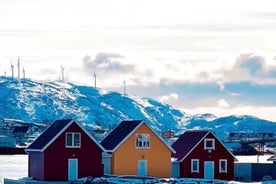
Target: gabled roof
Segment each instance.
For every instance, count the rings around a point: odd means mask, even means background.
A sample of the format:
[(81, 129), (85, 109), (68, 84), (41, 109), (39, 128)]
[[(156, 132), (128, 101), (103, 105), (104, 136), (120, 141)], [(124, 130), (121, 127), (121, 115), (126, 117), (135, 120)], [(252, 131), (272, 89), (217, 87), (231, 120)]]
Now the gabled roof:
[[(216, 138), (216, 137), (212, 131), (206, 130), (190, 130), (185, 132), (173, 143), (172, 148), (177, 152), (172, 156), (178, 159), (177, 160), (182, 162), (195, 148), (200, 142), (208, 136), (206, 135), (212, 134), (215, 139), (224, 147), (224, 146), (220, 140)], [(225, 148), (232, 157), (236, 160), (237, 160), (235, 156), (226, 148)]]
[[(101, 144), (105, 149), (107, 151), (113, 152), (117, 150), (120, 146), (121, 145), (136, 131), (142, 124), (146, 124), (144, 121), (140, 120), (124, 120), (126, 121), (122, 121), (116, 128), (111, 131), (101, 143)], [(162, 142), (174, 153), (175, 151), (162, 140), (148, 125), (146, 126), (154, 133), (156, 137), (160, 139), (161, 143)]]
[(26, 150), (27, 152), (32, 151), (42, 151), (42, 152), (58, 138), (68, 127), (74, 123), (76, 123), (92, 140), (103, 150), (105, 149), (100, 145), (97, 142), (85, 129), (72, 119), (65, 119), (63, 120), (57, 120), (50, 125), (32, 144), (30, 144)]
[[(206, 130), (189, 130), (191, 131), (186, 131), (181, 135), (177, 141), (173, 143), (172, 147), (176, 150), (176, 153), (172, 156), (178, 159), (178, 161), (180, 161), (182, 162), (195, 148), (208, 134), (212, 134), (219, 143), (223, 146), (223, 145), (216, 137), (213, 133), (212, 131)], [(229, 153), (229, 154), (233, 156), (235, 160), (236, 160), (235, 156), (229, 151), (225, 148)]]
[(191, 152), (196, 145), (200, 143), (203, 138), (206, 137), (209, 132), (209, 131), (204, 130), (200, 131), (196, 130), (197, 131), (194, 130), (190, 131), (185, 131), (172, 145), (173, 149), (175, 149), (176, 153), (172, 156), (182, 161), (186, 156), (187, 156), (189, 152)]

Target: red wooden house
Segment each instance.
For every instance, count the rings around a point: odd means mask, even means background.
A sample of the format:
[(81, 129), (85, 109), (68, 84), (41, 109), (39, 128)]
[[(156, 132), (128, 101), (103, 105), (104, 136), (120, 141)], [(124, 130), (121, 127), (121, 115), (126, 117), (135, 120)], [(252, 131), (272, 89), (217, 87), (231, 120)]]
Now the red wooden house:
[(91, 176), (102, 176), (103, 174), (102, 155), (103, 147), (97, 143), (93, 137), (80, 125), (76, 122), (70, 119), (66, 120), (58, 120), (53, 123), (26, 149), (29, 156), (28, 173), (29, 176), (36, 180), (55, 181), (60, 181), (75, 180), (79, 178)]
[(195, 178), (215, 179), (232, 180), (234, 179), (234, 164), (235, 158), (232, 153), (227, 150), (224, 146), (216, 137), (211, 131), (201, 130), (194, 130), (190, 131), (187, 131), (182, 134), (176, 142), (174, 142), (172, 146), (176, 153), (171, 156), (177, 159), (179, 169), (178, 170), (180, 177)]

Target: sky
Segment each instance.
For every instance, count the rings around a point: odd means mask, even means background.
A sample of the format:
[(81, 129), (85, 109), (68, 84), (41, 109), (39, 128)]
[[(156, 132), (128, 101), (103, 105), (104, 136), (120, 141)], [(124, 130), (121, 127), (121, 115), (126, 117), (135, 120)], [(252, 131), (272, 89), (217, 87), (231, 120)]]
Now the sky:
[(276, 19), (275, 0), (207, 0), (195, 0), (191, 1), (183, 0), (141, 0), (137, 1), (119, 0), (114, 1), (108, 0), (12, 0), (6, 1), (0, 0), (0, 76), (12, 76), (11, 64), (14, 66), (14, 76), (18, 77), (17, 59), (20, 61), (20, 78), (25, 73), (25, 77), (38, 80), (60, 80), (63, 68), (65, 81), (91, 86), (95, 86), (94, 72), (96, 76), (96, 87), (107, 90), (112, 90), (133, 95), (140, 97), (150, 97), (169, 104), (190, 114), (205, 113), (211, 113), (218, 116), (237, 115), (251, 115), (276, 122)]

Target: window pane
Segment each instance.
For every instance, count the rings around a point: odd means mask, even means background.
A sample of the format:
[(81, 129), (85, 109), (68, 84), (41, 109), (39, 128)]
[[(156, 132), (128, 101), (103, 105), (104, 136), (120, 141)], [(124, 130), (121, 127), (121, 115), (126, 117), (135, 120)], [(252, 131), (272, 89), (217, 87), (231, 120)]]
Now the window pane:
[(206, 147), (210, 148), (214, 146), (212, 146), (213, 144), (211, 143), (214, 143), (210, 140), (209, 139), (206, 143)]
[(227, 172), (227, 160), (220, 160), (220, 172)]
[(74, 136), (74, 146), (80, 146), (80, 134), (79, 133), (75, 133)]
[(215, 140), (213, 139), (205, 139), (204, 142), (204, 149), (215, 149), (215, 145), (213, 144), (215, 144)]
[(222, 161), (221, 164), (221, 169), (224, 170), (225, 170), (225, 161)]
[(72, 134), (68, 133), (69, 134), (65, 134), (67, 135), (66, 139), (67, 143), (66, 141), (66, 146), (72, 146)]
[(198, 172), (198, 160), (192, 160), (192, 172)]
[(149, 148), (150, 143), (149, 136), (148, 134), (138, 134), (136, 137), (136, 147), (139, 148)]

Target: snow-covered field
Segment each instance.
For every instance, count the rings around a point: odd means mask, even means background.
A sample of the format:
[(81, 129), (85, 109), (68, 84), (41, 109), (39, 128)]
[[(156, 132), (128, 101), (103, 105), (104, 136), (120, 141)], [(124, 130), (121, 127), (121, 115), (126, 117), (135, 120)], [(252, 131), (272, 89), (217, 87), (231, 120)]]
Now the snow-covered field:
[[(93, 182), (98, 183), (114, 183), (112, 184), (121, 183), (129, 184), (150, 183), (168, 183), (175, 184), (177, 183), (182, 184), (186, 183), (193, 184), (202, 184), (206, 183), (221, 184), (241, 184), (241, 182), (231, 181), (228, 182), (216, 180), (211, 182), (207, 180), (197, 179), (161, 179), (155, 178), (143, 179), (131, 176), (119, 176), (117, 177), (109, 177), (95, 178), (94, 177)], [(28, 176), (28, 159), (27, 155), (0, 155), (0, 184), (4, 183), (3, 182), (3, 178), (16, 179), (23, 178)], [(242, 162), (253, 162), (258, 159), (257, 158), (256, 156), (252, 156), (246, 157), (242, 156), (244, 157), (238, 157), (238, 159)], [(261, 156), (258, 158), (260, 162), (265, 161), (267, 156)], [(275, 184), (276, 182), (276, 181), (267, 181), (269, 182), (264, 182), (262, 183), (269, 184)], [(263, 182), (254, 182), (254, 184), (260, 184)], [(83, 179), (84, 182), (87, 179)]]
[(28, 159), (27, 155), (0, 155), (0, 183), (4, 182), (3, 181), (4, 176), (5, 178), (16, 179), (28, 176)]

